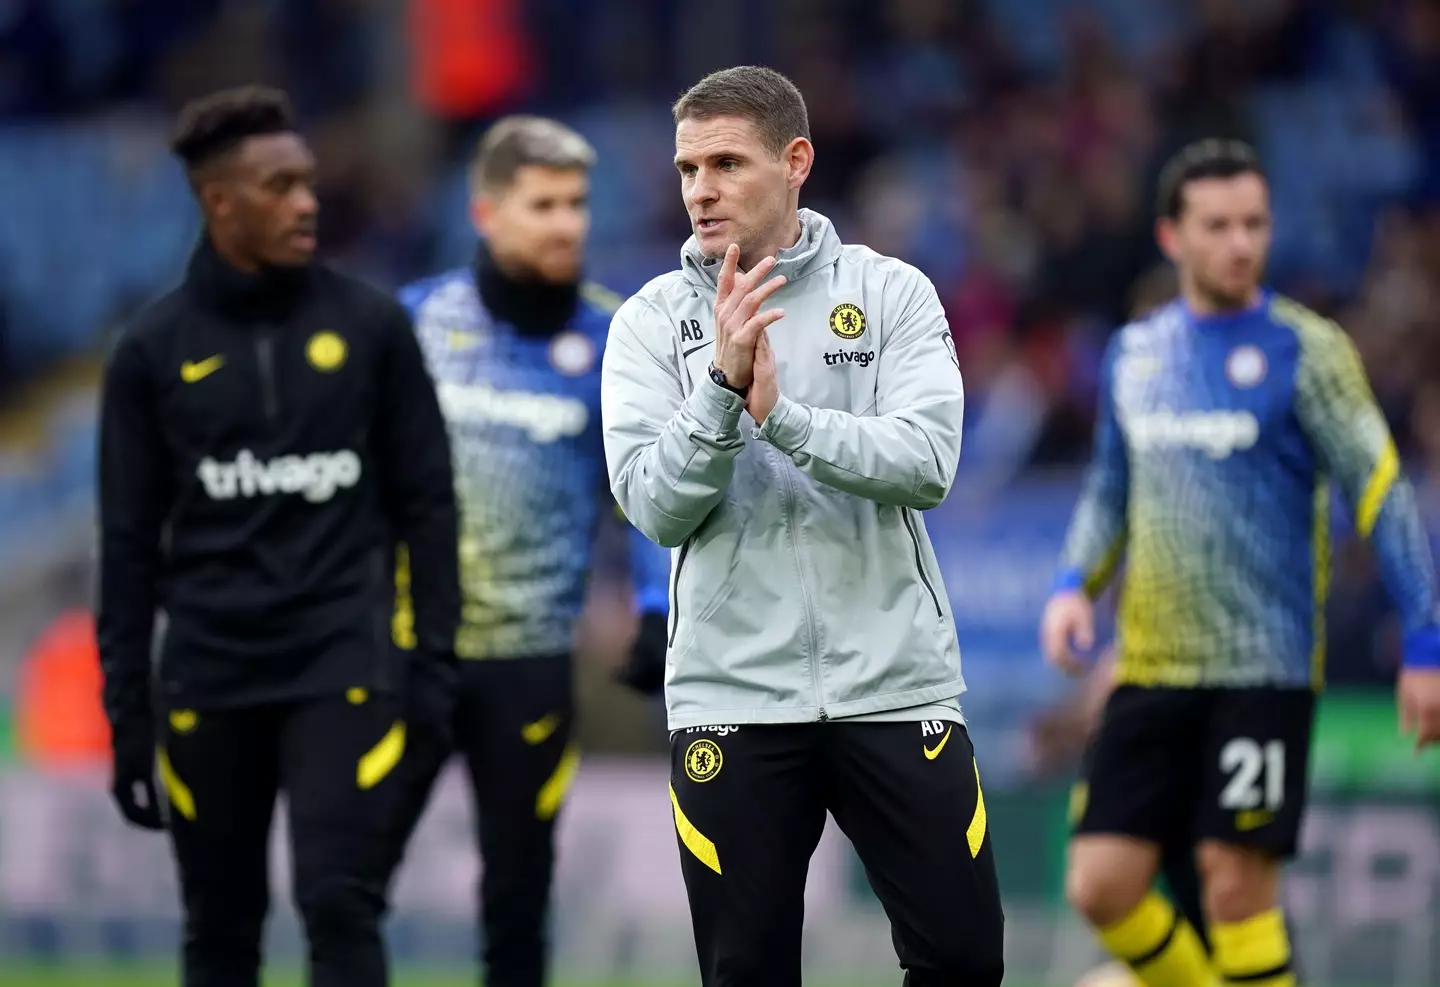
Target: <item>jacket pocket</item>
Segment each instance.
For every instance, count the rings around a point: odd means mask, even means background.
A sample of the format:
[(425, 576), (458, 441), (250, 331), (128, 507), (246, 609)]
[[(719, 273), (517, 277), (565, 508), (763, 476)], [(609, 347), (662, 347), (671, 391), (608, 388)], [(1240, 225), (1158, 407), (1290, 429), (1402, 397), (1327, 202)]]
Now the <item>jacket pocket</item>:
[(924, 556), (920, 539), (910, 508), (901, 508), (903, 522), (910, 539), (915, 566), (918, 576), (934, 607), (937, 618), (943, 619), (944, 614), (935, 588), (926, 572), (924, 562)]
[(693, 535), (683, 542), (680, 548), (671, 582), (670, 621), (670, 627), (667, 645), (673, 647), (681, 619), (680, 590), (680, 580), (683, 574), (685, 565), (693, 540)]
[(685, 645), (687, 630), (711, 618), (732, 595), (745, 527), (743, 519), (729, 512), (724, 518), (715, 516), (681, 544), (672, 578), (669, 646)]

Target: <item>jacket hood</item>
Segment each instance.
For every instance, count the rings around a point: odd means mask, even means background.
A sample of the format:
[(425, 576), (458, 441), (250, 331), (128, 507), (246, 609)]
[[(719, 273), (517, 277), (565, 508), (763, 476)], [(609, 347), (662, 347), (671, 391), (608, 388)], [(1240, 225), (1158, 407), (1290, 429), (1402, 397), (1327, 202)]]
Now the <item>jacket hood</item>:
[[(794, 246), (781, 250), (777, 255), (777, 263), (772, 275), (783, 275), (791, 283), (834, 263), (840, 255), (841, 242), (830, 220), (818, 212), (803, 208), (798, 211), (801, 227), (800, 238)], [(682, 247), (682, 271), (687, 281), (709, 295), (714, 295), (718, 289), (717, 280), (723, 258), (708, 258), (701, 251), (697, 237), (692, 235)]]

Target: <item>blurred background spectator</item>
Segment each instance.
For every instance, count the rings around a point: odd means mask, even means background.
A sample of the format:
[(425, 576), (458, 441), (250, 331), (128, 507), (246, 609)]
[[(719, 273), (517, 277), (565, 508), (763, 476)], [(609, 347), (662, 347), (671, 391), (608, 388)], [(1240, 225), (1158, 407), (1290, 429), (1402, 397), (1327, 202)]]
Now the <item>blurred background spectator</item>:
[[(109, 336), (136, 306), (175, 283), (199, 231), (187, 187), (164, 147), (173, 114), (186, 99), (232, 83), (267, 82), (290, 90), (320, 159), (322, 253), (386, 287), (472, 258), (475, 240), (466, 212), (465, 164), (484, 125), (508, 111), (547, 112), (579, 128), (598, 148), (590, 274), (623, 294), (673, 266), (688, 230), (673, 170), (669, 101), (708, 70), (759, 61), (789, 73), (808, 97), (818, 161), (801, 203), (830, 215), (842, 237), (915, 262), (940, 289), (965, 371), (968, 409), (960, 486), (929, 521), (957, 612), (971, 693), (965, 700), (991, 786), (1023, 786), (1031, 775), (1067, 771), (1076, 752), (1039, 723), (1070, 688), (1039, 665), (1033, 630), (1088, 446), (1099, 356), (1107, 338), (1132, 312), (1166, 300), (1175, 286), (1153, 243), (1153, 188), (1161, 161), (1185, 142), (1207, 135), (1254, 141), (1270, 170), (1277, 226), (1270, 283), (1339, 320), (1354, 336), (1413, 474), (1430, 529), (1440, 536), (1440, 3), (1418, 0), (734, 0), (726, 4), (638, 0), (0, 0), (0, 614), (0, 710), (30, 694), (56, 709), (68, 692), (36, 683), (69, 676), (87, 646), (82, 580), (91, 549), (95, 382)], [(607, 685), (605, 667), (621, 658), (631, 628), (624, 598), (606, 576), (622, 563), (614, 552), (599, 566), (581, 654), (585, 741), (591, 751), (659, 752), (659, 715)], [(1397, 659), (1394, 617), (1365, 548), (1351, 540), (1341, 512), (1330, 625), (1331, 683), (1387, 684)]]

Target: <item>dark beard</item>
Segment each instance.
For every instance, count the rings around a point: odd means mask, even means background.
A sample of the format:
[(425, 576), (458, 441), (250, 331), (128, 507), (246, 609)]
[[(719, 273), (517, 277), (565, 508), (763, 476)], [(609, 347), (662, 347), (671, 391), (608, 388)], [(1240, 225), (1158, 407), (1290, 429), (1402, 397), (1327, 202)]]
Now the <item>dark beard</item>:
[(1253, 304), (1258, 290), (1258, 281), (1252, 282), (1238, 293), (1227, 291), (1201, 280), (1197, 277), (1194, 283), (1194, 290), (1216, 314), (1231, 314), (1242, 311)]

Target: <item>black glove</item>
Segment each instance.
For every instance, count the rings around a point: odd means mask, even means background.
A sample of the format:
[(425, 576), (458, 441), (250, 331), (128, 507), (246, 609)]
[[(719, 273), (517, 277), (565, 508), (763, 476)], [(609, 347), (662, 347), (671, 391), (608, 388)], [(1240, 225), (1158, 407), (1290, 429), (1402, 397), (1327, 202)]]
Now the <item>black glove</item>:
[(116, 726), (112, 728), (113, 773), (111, 792), (123, 817), (134, 826), (150, 830), (164, 830), (165, 824), (155, 783), (155, 744), (153, 727), (146, 724)]
[(407, 726), (407, 744), (434, 756), (444, 758), (453, 747), (453, 720), (458, 682), (458, 662), (453, 656), (435, 657), (411, 652), (406, 687), (405, 715)]
[(627, 662), (616, 675), (618, 681), (647, 696), (656, 695), (663, 691), (668, 638), (668, 616), (654, 611), (640, 615), (638, 631)]

